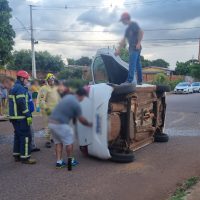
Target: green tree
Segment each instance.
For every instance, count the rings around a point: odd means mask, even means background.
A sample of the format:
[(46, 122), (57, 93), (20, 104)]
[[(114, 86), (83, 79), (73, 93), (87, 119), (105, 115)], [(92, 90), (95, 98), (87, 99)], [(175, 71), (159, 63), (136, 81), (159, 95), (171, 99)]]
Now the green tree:
[[(36, 66), (38, 71), (42, 71), (47, 72), (51, 71), (52, 72), (58, 72), (64, 69), (65, 65), (60, 56), (54, 56), (49, 53), (50, 52), (44, 51), (43, 52), (39, 51), (41, 52), (36, 52)], [(18, 70), (22, 69), (30, 71), (32, 69), (31, 52), (30, 50), (22, 50), (18, 51), (15, 51), (13, 54), (13, 61), (8, 65), (8, 69)]]
[(122, 48), (120, 51), (120, 58), (124, 61), (128, 63), (129, 61), (129, 53), (127, 48)]
[(151, 65), (154, 66), (160, 67), (167, 68), (169, 67), (169, 63), (162, 59), (157, 59), (152, 61), (151, 60)]
[(63, 79), (67, 80), (76, 79), (82, 79), (82, 69), (78, 68), (73, 67), (75, 68), (70, 67), (72, 68), (66, 68), (59, 73), (57, 77), (59, 78), (57, 79)]
[[(127, 48), (122, 48), (120, 51), (120, 58), (124, 61), (128, 63), (129, 61), (129, 53)], [(144, 56), (141, 56), (141, 61), (142, 67), (152, 66), (150, 65), (152, 65), (151, 61), (144, 58)]]
[(68, 58), (67, 61), (68, 61), (68, 65), (75, 65), (75, 60), (71, 58)]
[(12, 17), (11, 12), (12, 11), (11, 8), (10, 8), (7, 0), (0, 0), (0, 65), (4, 65), (8, 63), (11, 59), (11, 52), (13, 48), (14, 42), (15, 33), (11, 25), (10, 24), (10, 18)]
[(88, 57), (81, 57), (81, 58), (75, 61), (75, 65), (84, 66), (90, 66), (92, 62), (92, 61), (93, 60)]
[(200, 80), (200, 64), (199, 63), (195, 63), (191, 65), (190, 68), (190, 75), (194, 78), (198, 80)]
[(141, 56), (141, 61), (142, 67), (145, 67), (152, 66), (152, 62), (149, 60), (144, 58), (144, 56)]
[(177, 61), (175, 70), (175, 74), (178, 75), (189, 75), (190, 73), (190, 64), (188, 62), (184, 63), (185, 62), (179, 62)]

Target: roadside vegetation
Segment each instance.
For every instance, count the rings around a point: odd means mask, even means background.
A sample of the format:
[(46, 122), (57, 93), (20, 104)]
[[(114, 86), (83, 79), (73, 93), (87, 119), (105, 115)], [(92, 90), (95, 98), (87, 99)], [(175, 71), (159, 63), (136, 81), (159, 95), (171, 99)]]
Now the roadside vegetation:
[(169, 200), (184, 200), (184, 198), (187, 194), (189, 189), (190, 189), (199, 182), (200, 178), (198, 177), (193, 177), (189, 178), (189, 179), (185, 181), (185, 183), (180, 186), (180, 187), (176, 189), (175, 193), (173, 195)]
[(174, 90), (175, 87), (178, 83), (183, 81), (182, 79), (176, 80), (169, 80), (167, 76), (167, 75), (164, 74), (164, 73), (160, 73), (156, 75), (153, 82), (152, 83), (152, 84), (159, 85), (167, 85), (169, 86), (171, 91)]

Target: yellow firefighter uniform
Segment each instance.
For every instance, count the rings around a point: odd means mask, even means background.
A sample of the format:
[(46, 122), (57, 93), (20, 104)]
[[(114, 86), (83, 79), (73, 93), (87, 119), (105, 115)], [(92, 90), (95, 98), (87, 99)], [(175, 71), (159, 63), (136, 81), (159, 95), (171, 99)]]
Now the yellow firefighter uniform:
[(40, 107), (42, 115), (43, 115), (44, 122), (45, 128), (45, 135), (47, 139), (47, 142), (50, 142), (51, 138), (50, 131), (49, 133), (48, 126), (48, 116), (49, 116), (51, 112), (58, 103), (60, 99), (60, 96), (57, 90), (57, 88), (58, 87), (54, 86), (45, 85), (41, 87), (38, 93), (37, 101), (36, 103), (37, 107)]

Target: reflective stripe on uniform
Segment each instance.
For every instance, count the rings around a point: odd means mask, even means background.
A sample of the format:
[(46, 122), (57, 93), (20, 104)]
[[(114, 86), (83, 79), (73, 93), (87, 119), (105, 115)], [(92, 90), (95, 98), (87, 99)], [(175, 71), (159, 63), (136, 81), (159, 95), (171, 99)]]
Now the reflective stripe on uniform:
[(20, 158), (28, 158), (32, 155), (28, 155), (26, 156), (20, 156)]
[(27, 158), (28, 154), (28, 146), (29, 138), (27, 137), (25, 137), (25, 155)]
[(23, 94), (19, 94), (21, 95), (16, 95), (16, 99), (23, 98), (25, 98), (25, 95)]
[[(27, 109), (25, 110), (28, 110), (29, 113), (29, 106), (28, 105), (29, 101), (29, 97), (27, 93), (25, 97), (26, 103), (26, 105)], [(24, 110), (24, 112), (25, 112), (25, 111)]]
[(24, 116), (9, 116), (9, 119), (24, 119), (26, 117)]
[(22, 112), (24, 114), (30, 111), (27, 109)]
[(14, 111), (14, 116), (17, 117), (17, 106), (16, 102), (15, 97), (14, 95), (9, 95), (9, 99), (10, 97), (13, 101)]
[(20, 153), (13, 153), (13, 156), (17, 156), (21, 154)]

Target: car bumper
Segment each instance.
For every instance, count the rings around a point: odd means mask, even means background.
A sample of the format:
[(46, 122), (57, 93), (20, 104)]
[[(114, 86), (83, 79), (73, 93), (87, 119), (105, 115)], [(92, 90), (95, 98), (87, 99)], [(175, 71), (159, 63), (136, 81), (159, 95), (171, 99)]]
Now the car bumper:
[(176, 94), (184, 94), (189, 93), (189, 91), (179, 90), (173, 92)]

